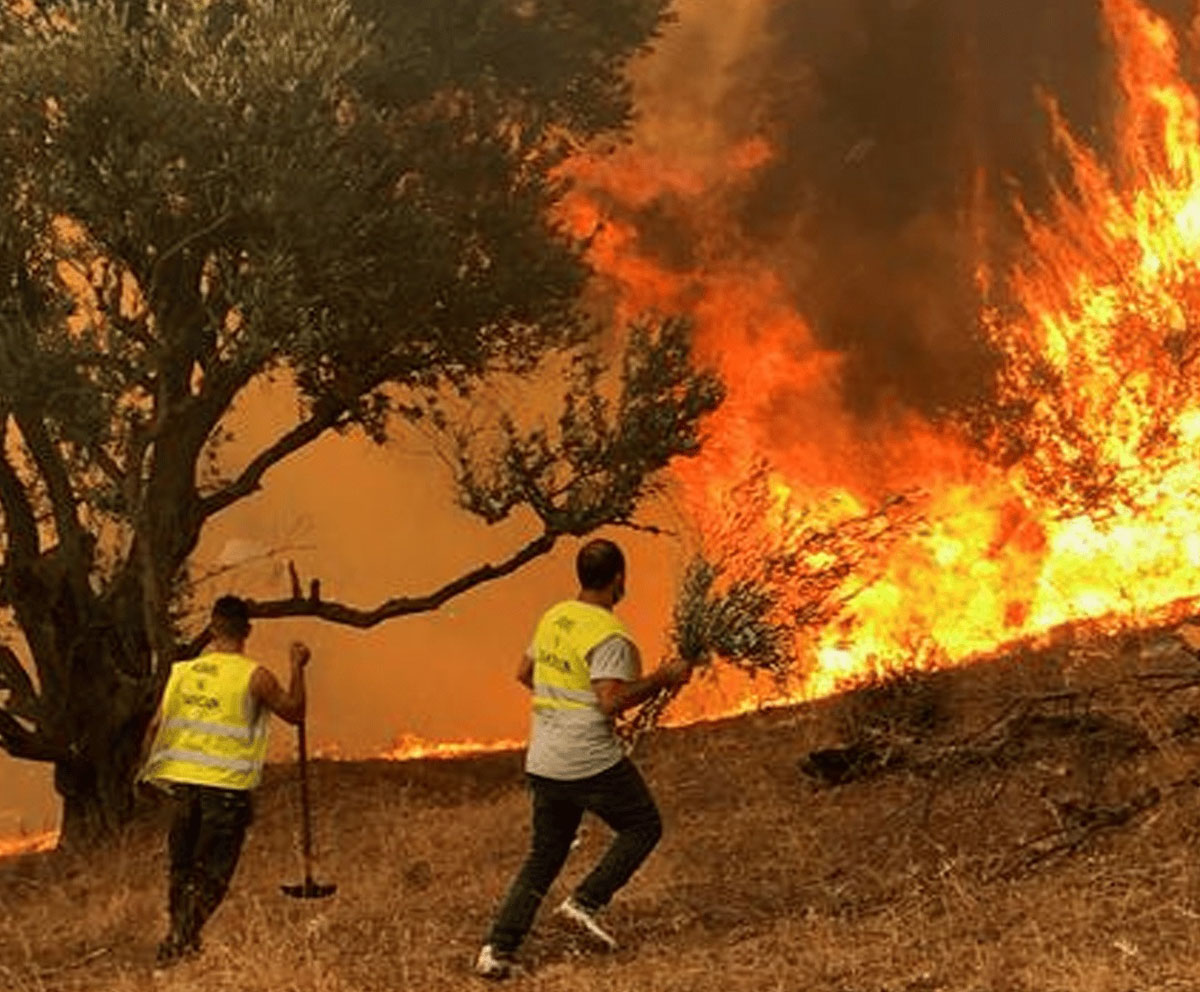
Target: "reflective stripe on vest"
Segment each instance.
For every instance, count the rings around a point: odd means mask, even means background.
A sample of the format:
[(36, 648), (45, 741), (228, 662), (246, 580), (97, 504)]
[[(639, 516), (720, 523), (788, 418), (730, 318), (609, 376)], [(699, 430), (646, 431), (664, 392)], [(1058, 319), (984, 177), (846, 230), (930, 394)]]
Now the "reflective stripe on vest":
[(156, 759), (166, 762), (172, 761), (176, 762), (193, 763), (208, 767), (228, 770), (239, 773), (252, 772), (258, 767), (257, 763), (251, 759), (226, 758), (201, 752), (173, 748), (156, 753)]
[(239, 654), (213, 653), (173, 666), (163, 698), (162, 721), (144, 778), (241, 790), (253, 789), (260, 781), (267, 745), (267, 716), (250, 694), (250, 681), (257, 664)]
[(588, 656), (593, 649), (612, 636), (629, 636), (625, 627), (611, 611), (575, 600), (556, 604), (542, 616), (534, 636), (534, 684), (533, 705), (535, 709), (578, 710), (596, 710), (600, 703), (591, 686), (591, 674)]
[(253, 741), (256, 733), (253, 727), (242, 726), (181, 718), (172, 718), (164, 722), (164, 728), (168, 730), (179, 729), (192, 730), (216, 736), (222, 736), (248, 742)]

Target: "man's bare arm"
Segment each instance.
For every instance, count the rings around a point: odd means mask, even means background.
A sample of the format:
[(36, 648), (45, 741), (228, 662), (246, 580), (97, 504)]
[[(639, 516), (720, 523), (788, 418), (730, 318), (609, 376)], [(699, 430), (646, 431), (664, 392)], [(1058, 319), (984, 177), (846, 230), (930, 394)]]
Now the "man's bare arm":
[(310, 657), (309, 648), (298, 642), (293, 642), (290, 654), (291, 674), (288, 688), (286, 692), (272, 673), (261, 666), (256, 669), (251, 677), (250, 692), (259, 703), (288, 723), (299, 724), (306, 718), (306, 693), (304, 670)]
[(607, 716), (613, 717), (652, 698), (661, 690), (684, 684), (690, 676), (692, 668), (682, 659), (674, 659), (642, 678), (630, 681), (614, 679), (600, 679), (592, 681), (593, 690), (598, 697), (601, 711)]

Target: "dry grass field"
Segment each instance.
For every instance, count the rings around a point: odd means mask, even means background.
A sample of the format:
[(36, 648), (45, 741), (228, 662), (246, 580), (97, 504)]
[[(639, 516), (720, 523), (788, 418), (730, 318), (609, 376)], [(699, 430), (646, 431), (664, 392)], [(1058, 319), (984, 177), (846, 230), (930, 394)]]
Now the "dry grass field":
[[(1200, 687), (1200, 666), (1181, 651), (1131, 639), (1075, 642), (954, 673), (914, 679), (810, 707), (657, 734), (637, 757), (660, 800), (667, 829), (661, 848), (607, 914), (623, 945), (616, 954), (598, 953), (548, 918), (540, 920), (522, 955), (530, 973), (508, 984), (516, 990), (647, 992), (1140, 992), (1200, 989)], [(483, 987), (468, 968), (495, 903), (525, 850), (528, 818), (516, 754), (442, 762), (317, 764), (315, 783), (321, 878), (341, 887), (327, 903), (298, 903), (280, 896), (278, 883), (298, 880), (294, 783), (289, 769), (276, 769), (259, 795), (258, 816), (230, 896), (208, 928), (204, 954), (161, 977), (151, 975), (154, 946), (164, 925), (162, 811), (93, 861), (39, 854), (0, 863), (0, 989), (11, 992), (171, 990), (175, 992), (438, 992)], [(604, 827), (590, 823), (560, 885), (579, 877), (606, 839)], [(807, 768), (850, 779), (835, 785), (800, 770), (812, 751), (849, 745), (854, 749), (822, 754)]]

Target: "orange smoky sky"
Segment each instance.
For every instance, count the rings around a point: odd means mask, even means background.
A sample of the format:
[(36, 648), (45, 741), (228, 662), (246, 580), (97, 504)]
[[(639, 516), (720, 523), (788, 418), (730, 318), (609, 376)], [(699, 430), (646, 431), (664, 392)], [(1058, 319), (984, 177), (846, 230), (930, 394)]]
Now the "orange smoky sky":
[[(400, 427), (394, 440), (380, 447), (356, 437), (327, 437), (271, 472), (262, 491), (214, 522), (196, 555), (197, 611), (223, 591), (274, 597), (288, 594), (287, 561), (294, 559), (303, 581), (319, 577), (324, 597), (358, 605), (373, 605), (388, 596), (425, 593), (483, 562), (505, 557), (537, 533), (531, 516), (490, 528), (455, 506), (452, 477), (425, 435)], [(309, 672), (311, 738), (320, 750), (350, 757), (380, 754), (405, 735), (437, 741), (521, 739), (527, 731), (527, 698), (512, 676), (539, 612), (574, 589), (573, 558), (578, 543), (566, 540), (551, 554), (510, 577), (472, 591), (431, 614), (398, 619), (364, 632), (310, 621), (259, 621), (247, 652), (282, 675), (289, 640), (303, 638), (315, 651)], [(636, 70), (646, 112), (636, 140), (678, 144), (686, 138), (692, 158), (715, 154), (724, 141), (718, 132), (683, 127), (677, 110), (663, 116), (652, 109), (660, 93), (686, 94), (695, 120), (708, 120), (725, 91), (725, 69), (745, 47), (764, 5), (757, 1), (723, 5), (731, 18), (721, 30), (700, 15), (703, 5), (691, 0), (679, 6), (681, 19)], [(648, 666), (662, 650), (674, 589), (687, 549), (672, 538), (621, 530), (609, 534), (625, 547), (630, 563), (629, 597), (621, 612), (640, 642)], [(58, 813), (49, 767), (0, 757), (0, 835), (54, 826)], [(280, 387), (267, 387), (242, 403), (224, 459), (230, 471), (290, 422), (295, 405)], [(646, 508), (646, 519), (669, 528), (682, 524), (668, 497)], [(288, 758), (293, 736), (277, 725), (271, 742), (275, 758)], [(690, 72), (699, 60), (714, 70), (697, 79)], [(539, 386), (551, 394), (560, 388), (553, 380)]]
[[(356, 438), (328, 437), (274, 472), (262, 491), (213, 524), (196, 556), (197, 611), (223, 591), (270, 597), (288, 594), (287, 560), (294, 560), (302, 578), (320, 577), (325, 597), (368, 606), (393, 595), (424, 593), (485, 561), (502, 559), (537, 533), (535, 520), (516, 520), (491, 529), (455, 507), (451, 475), (424, 438), (414, 432), (403, 432), (383, 448)], [(310, 672), (310, 739), (320, 751), (349, 757), (376, 756), (407, 735), (432, 740), (494, 740), (524, 737), (528, 702), (513, 676), (539, 611), (574, 590), (573, 542), (564, 542), (554, 553), (508, 579), (472, 591), (431, 614), (398, 619), (365, 632), (311, 621), (258, 621), (247, 653), (283, 675), (288, 642), (301, 638), (314, 649)], [(622, 613), (640, 637), (649, 660), (658, 652), (678, 565), (668, 540), (631, 532), (615, 532), (630, 556), (631, 596)], [(5, 758), (0, 765), (0, 835), (52, 826), (57, 815), (48, 768)], [(264, 393), (248, 403), (229, 456), (256, 449), (292, 406)], [(272, 740), (273, 757), (288, 758), (293, 737), (278, 724)]]

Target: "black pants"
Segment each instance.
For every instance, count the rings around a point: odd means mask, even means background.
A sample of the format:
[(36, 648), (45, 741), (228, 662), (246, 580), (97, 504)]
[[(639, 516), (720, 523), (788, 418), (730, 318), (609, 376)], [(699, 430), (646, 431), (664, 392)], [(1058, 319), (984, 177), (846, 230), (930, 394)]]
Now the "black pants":
[(223, 899), (239, 859), (247, 828), (253, 818), (250, 792), (243, 790), (231, 790), (195, 785), (179, 785), (174, 789), (178, 805), (169, 835), (170, 874), (169, 879), (170, 949), (181, 951), (198, 948), (201, 928)]
[(573, 896), (581, 905), (593, 910), (605, 906), (644, 861), (662, 837), (661, 817), (643, 779), (630, 759), (624, 759), (615, 766), (595, 776), (575, 781), (563, 781), (528, 775), (533, 805), (533, 834), (531, 851), (502, 904), (487, 940), (500, 951), (514, 952), (529, 930), (541, 902), (564, 864), (585, 810), (596, 814), (617, 834), (602, 860), (577, 888)]

